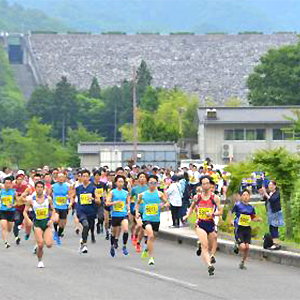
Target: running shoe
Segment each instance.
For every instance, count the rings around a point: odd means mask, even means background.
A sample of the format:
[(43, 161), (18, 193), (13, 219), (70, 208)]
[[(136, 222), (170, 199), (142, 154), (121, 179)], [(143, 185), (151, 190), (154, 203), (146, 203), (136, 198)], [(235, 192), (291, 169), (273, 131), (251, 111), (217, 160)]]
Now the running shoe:
[(37, 245), (35, 245), (32, 252), (35, 256), (37, 253)]
[(215, 267), (213, 266), (209, 266), (208, 268), (208, 272), (209, 276), (213, 276), (214, 275)]
[(246, 270), (247, 268), (246, 269), (245, 262), (243, 261), (239, 264), (239, 268), (242, 270)]
[(109, 231), (107, 231), (106, 234), (106, 240), (109, 240), (110, 236)]
[(233, 249), (233, 251), (237, 256), (239, 253), (239, 247), (237, 243), (235, 242)]
[(148, 262), (148, 265), (155, 265), (155, 262), (153, 257), (151, 257)]
[(202, 252), (202, 248), (200, 243), (198, 243), (198, 248), (196, 252), (196, 255), (199, 256), (200, 256)]
[(211, 264), (215, 264), (216, 262), (216, 260), (214, 256), (211, 256), (210, 260)]
[(61, 244), (61, 240), (59, 236), (58, 235), (56, 239), (56, 243), (59, 247)]
[(19, 245), (21, 240), (20, 237), (16, 237), (15, 240), (17, 245)]
[(147, 249), (143, 250), (143, 251), (141, 255), (141, 258), (144, 259), (149, 257), (149, 254)]
[(142, 249), (140, 244), (138, 242), (135, 247), (136, 252), (138, 253), (142, 252)]
[(44, 263), (41, 261), (39, 261), (37, 267), (40, 268), (44, 268)]
[(5, 247), (6, 249), (10, 248), (10, 244), (7, 242), (5, 242)]
[(111, 245), (110, 254), (113, 258), (115, 255), (115, 247), (113, 246), (112, 247)]
[(127, 249), (126, 246), (123, 246), (122, 251), (125, 256), (127, 256), (129, 254)]
[(58, 237), (58, 234), (55, 230), (53, 233), (53, 240), (56, 241)]
[(136, 237), (132, 237), (131, 240), (133, 245), (135, 246), (137, 243), (137, 238)]
[(29, 240), (30, 234), (25, 234), (25, 239), (27, 242), (28, 238)]
[(86, 245), (82, 245), (81, 252), (81, 253), (86, 254), (88, 253), (88, 249)]

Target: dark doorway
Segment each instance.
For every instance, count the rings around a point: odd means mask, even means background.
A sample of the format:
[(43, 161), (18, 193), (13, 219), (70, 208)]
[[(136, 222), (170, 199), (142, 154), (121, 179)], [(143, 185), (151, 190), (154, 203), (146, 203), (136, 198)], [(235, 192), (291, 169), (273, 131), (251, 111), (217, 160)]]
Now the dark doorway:
[(23, 62), (23, 51), (21, 45), (9, 45), (9, 60), (11, 64), (22, 64)]

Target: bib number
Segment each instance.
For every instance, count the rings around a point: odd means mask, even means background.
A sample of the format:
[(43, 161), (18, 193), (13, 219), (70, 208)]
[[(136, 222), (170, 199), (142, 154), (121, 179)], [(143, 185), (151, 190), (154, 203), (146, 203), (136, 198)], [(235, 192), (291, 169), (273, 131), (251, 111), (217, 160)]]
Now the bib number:
[(39, 220), (43, 220), (48, 218), (49, 212), (48, 208), (37, 208), (36, 211), (36, 219)]
[(56, 197), (56, 202), (58, 206), (62, 206), (67, 204), (67, 197), (59, 196), (60, 197)]
[(2, 204), (6, 206), (12, 205), (13, 203), (13, 196), (4, 196), (2, 199)]
[[(209, 208), (201, 207), (199, 208), (198, 219), (201, 220), (210, 220), (212, 219), (211, 215), (213, 212), (213, 208)], [(210, 215), (208, 218), (207, 213), (211, 214)]]
[(146, 215), (149, 216), (154, 216), (158, 214), (158, 204), (148, 204), (148, 206), (147, 204), (145, 208), (146, 212)]
[(238, 225), (246, 227), (250, 226), (251, 218), (251, 216), (249, 215), (241, 214), (239, 218), (239, 222)]
[(88, 205), (92, 204), (92, 195), (90, 194), (81, 194), (80, 197), (80, 201), (81, 205)]
[(114, 205), (114, 211), (117, 212), (123, 212), (124, 208), (124, 202), (120, 203), (116, 203), (118, 204)]

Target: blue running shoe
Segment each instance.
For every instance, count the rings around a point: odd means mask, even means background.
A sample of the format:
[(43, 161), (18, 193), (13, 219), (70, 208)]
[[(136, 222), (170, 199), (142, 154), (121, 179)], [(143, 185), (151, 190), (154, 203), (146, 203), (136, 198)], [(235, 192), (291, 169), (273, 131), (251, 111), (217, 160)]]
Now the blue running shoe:
[(53, 240), (56, 241), (58, 236), (57, 232), (55, 230), (53, 233)]
[(56, 239), (56, 243), (59, 247), (61, 244), (61, 240), (59, 236), (57, 236)]
[(129, 254), (127, 249), (126, 246), (123, 246), (122, 251), (125, 256), (127, 256)]
[(115, 255), (115, 248), (112, 246), (110, 250), (110, 254), (113, 258)]

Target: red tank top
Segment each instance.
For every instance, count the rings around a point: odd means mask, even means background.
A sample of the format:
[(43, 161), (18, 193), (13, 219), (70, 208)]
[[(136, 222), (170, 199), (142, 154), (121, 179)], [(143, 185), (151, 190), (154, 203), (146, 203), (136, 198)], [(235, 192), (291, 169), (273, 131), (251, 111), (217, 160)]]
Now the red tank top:
[(197, 204), (196, 202), (197, 212), (197, 220), (200, 221), (212, 222), (214, 221), (212, 216), (209, 216), (208, 218), (207, 213), (208, 213), (212, 214), (215, 210), (216, 208), (216, 204), (214, 200), (214, 194), (211, 194), (210, 198), (208, 200), (204, 200), (202, 197), (202, 195), (198, 195)]

